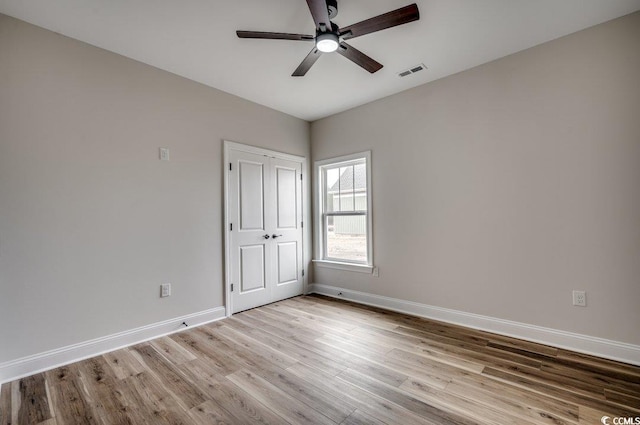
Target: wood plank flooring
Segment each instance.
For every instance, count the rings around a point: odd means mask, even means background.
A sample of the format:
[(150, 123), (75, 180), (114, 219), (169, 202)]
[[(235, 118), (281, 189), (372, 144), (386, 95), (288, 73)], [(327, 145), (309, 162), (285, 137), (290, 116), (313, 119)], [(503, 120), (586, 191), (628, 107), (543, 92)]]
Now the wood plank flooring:
[(551, 347), (318, 296), (302, 296), (241, 313), (227, 319), (4, 384), (0, 393), (0, 425), (19, 424), (288, 424), (552, 424), (600, 424), (600, 417), (640, 417), (640, 368)]

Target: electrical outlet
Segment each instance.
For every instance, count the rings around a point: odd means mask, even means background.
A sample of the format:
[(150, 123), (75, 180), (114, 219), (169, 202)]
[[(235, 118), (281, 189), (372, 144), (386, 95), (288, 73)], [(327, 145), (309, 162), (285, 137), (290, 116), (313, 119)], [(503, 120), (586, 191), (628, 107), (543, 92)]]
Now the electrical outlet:
[(171, 284), (169, 283), (164, 283), (166, 284), (161, 284), (161, 292), (160, 296), (163, 297), (169, 297), (171, 294)]
[(374, 267), (372, 273), (374, 277), (379, 277), (379, 269), (378, 267)]
[(573, 305), (576, 306), (586, 307), (586, 291), (574, 290), (573, 293)]

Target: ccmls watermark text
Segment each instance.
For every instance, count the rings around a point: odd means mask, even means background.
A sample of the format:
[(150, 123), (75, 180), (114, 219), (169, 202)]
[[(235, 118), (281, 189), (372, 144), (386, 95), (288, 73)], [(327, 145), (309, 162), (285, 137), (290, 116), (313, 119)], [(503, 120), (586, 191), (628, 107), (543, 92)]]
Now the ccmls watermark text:
[(603, 416), (601, 419), (601, 423), (604, 425), (640, 425), (640, 417), (615, 417)]

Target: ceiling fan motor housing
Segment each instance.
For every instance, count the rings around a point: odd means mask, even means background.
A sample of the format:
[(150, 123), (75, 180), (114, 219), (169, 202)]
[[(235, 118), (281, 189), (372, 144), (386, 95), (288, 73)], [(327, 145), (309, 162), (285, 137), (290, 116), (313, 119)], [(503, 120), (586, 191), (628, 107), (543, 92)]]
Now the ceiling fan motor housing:
[(325, 30), (324, 25), (321, 25), (321, 28), (317, 30), (315, 40), (316, 46), (320, 51), (324, 53), (328, 53), (336, 51), (338, 47), (340, 42), (339, 37), (339, 27), (335, 23), (331, 22), (331, 29)]

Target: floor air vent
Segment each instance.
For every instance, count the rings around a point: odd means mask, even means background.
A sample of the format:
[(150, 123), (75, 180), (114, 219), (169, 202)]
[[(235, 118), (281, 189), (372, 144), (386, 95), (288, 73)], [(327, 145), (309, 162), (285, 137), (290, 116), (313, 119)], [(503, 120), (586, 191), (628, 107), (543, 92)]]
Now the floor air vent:
[(401, 77), (405, 77), (415, 73), (423, 70), (428, 68), (423, 64), (419, 64), (415, 66), (403, 71), (402, 71), (397, 74)]

